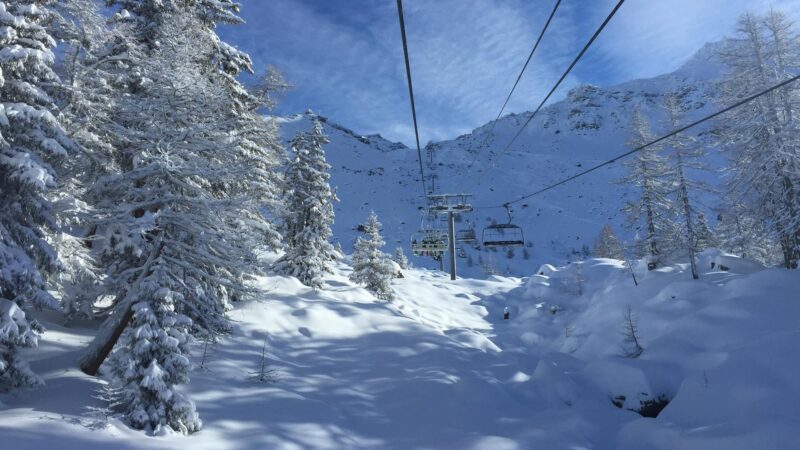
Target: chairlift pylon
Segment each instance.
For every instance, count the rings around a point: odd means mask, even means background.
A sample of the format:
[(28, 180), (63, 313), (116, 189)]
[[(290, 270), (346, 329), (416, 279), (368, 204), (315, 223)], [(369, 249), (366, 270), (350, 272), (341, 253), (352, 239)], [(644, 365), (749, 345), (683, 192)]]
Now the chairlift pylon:
[(516, 247), (525, 246), (524, 235), (522, 228), (512, 223), (512, 213), (510, 205), (507, 203), (503, 205), (506, 209), (508, 216), (508, 222), (504, 224), (493, 224), (486, 227), (482, 233), (482, 243), (485, 248), (512, 247)]

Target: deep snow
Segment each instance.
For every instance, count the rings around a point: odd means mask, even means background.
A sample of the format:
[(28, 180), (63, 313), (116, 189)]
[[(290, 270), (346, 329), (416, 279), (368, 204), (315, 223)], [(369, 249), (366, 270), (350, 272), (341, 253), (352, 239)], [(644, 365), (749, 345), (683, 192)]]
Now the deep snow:
[[(800, 279), (795, 271), (770, 269), (709, 251), (699, 259), (703, 277), (695, 282), (680, 264), (650, 272), (637, 267), (638, 288), (620, 261), (588, 259), (581, 268), (582, 296), (576, 288), (576, 266), (544, 267), (531, 277), (449, 280), (445, 274), (426, 270), (407, 270), (394, 284), (398, 298), (387, 304), (347, 281), (348, 266), (340, 263), (322, 291), (314, 291), (287, 277), (271, 276), (257, 280), (265, 292), (261, 300), (239, 305), (231, 314), (235, 331), (212, 348), (206, 370), (194, 370), (186, 390), (195, 402), (206, 426), (197, 435), (149, 437), (103, 415), (101, 401), (91, 398), (103, 382), (78, 372), (75, 360), (92, 333), (88, 329), (58, 326), (56, 315), (39, 315), (48, 328), (39, 349), (28, 353), (32, 366), (48, 384), (43, 388), (0, 397), (0, 433), (4, 448), (271, 448), (286, 449), (399, 448), (508, 449), (541, 448), (673, 448), (718, 449), (789, 448), (800, 440), (800, 382), (797, 376), (800, 305), (796, 300)], [(636, 360), (620, 357), (622, 314), (628, 304), (637, 317), (645, 353)], [(655, 420), (612, 405), (611, 398), (625, 395), (625, 408), (638, 406), (638, 400), (664, 395), (673, 400)], [(251, 381), (248, 374), (257, 369), (265, 337), (270, 366), (279, 374), (276, 382), (264, 385)], [(710, 262), (725, 259), (730, 271), (713, 271)], [(196, 344), (193, 359), (198, 364), (203, 343)], [(503, 321), (502, 312), (507, 305), (512, 319)]]

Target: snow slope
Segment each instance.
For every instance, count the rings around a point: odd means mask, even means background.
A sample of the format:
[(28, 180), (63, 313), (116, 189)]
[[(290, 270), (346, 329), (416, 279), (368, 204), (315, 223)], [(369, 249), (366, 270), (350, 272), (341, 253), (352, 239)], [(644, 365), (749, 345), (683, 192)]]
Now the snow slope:
[[(115, 448), (280, 449), (443, 448), (462, 449), (673, 448), (716, 449), (789, 448), (800, 439), (800, 417), (795, 406), (800, 398), (798, 328), (800, 277), (793, 271), (770, 269), (710, 251), (701, 255), (702, 280), (693, 281), (682, 264), (648, 272), (637, 267), (638, 286), (634, 286), (630, 272), (615, 260), (589, 260), (581, 266), (544, 267), (531, 277), (452, 281), (436, 271), (408, 270), (395, 283), (398, 298), (392, 303), (381, 302), (347, 280), (349, 267), (340, 263), (322, 291), (312, 291), (288, 277), (270, 276), (257, 281), (266, 292), (261, 300), (239, 305), (231, 314), (235, 331), (211, 349), (205, 371), (196, 368), (186, 389), (196, 402), (205, 426), (195, 435), (148, 437), (87, 408), (103, 405), (91, 397), (102, 383), (75, 370), (76, 354), (89, 338), (87, 330), (60, 327), (49, 314), (38, 317), (49, 327), (38, 351), (30, 352), (34, 367), (48, 382), (45, 388), (0, 397), (0, 436), (4, 448)], [(628, 304), (637, 316), (644, 352), (638, 360), (620, 357), (622, 314)], [(662, 394), (672, 400), (657, 418), (644, 418), (626, 409)], [(249, 374), (257, 369), (265, 339), (269, 364), (278, 374), (276, 382), (265, 384), (250, 381)], [(511, 321), (501, 319), (505, 306), (510, 308)], [(193, 361), (198, 365), (202, 348), (198, 343)], [(624, 395), (623, 409), (610, 401)], [(722, 260), (730, 271), (717, 271)]]
[[(451, 141), (429, 143), (424, 150), (426, 175), (436, 178), (428, 182), (438, 193), (465, 192), (474, 194), (474, 205), (482, 206), (464, 220), (473, 223), (478, 233), (494, 220), (502, 223), (507, 220), (506, 211), (498, 206), (624, 152), (632, 112), (638, 107), (652, 120), (655, 134), (666, 132), (665, 113), (661, 107), (662, 95), (669, 91), (677, 91), (688, 122), (719, 108), (713, 104), (714, 82), (723, 72), (714, 55), (718, 44), (708, 44), (676, 72), (649, 79), (632, 81), (610, 87), (580, 86), (570, 91), (565, 99), (544, 108), (506, 153), (501, 152), (531, 113), (513, 114), (502, 117), (493, 127), (491, 122)], [(325, 150), (332, 167), (331, 184), (337, 188), (341, 202), (336, 206), (337, 219), (334, 232), (348, 253), (357, 234), (355, 228), (373, 208), (384, 225), (384, 233), (390, 246), (404, 246), (408, 255), (411, 234), (420, 227), (421, 186), (415, 151), (397, 143), (391, 143), (378, 136), (362, 136), (323, 117), (331, 142)], [(514, 221), (523, 227), (530, 245), (528, 260), (518, 248), (512, 256), (502, 252), (480, 252), (466, 245), (466, 254), (471, 256), (473, 266), (468, 268), (466, 259), (459, 259), (461, 273), (472, 278), (486, 275), (478, 259), (500, 272), (521, 276), (529, 273), (545, 262), (565, 263), (584, 245), (591, 247), (603, 224), (610, 223), (618, 233), (631, 238), (632, 232), (623, 232), (624, 214), (619, 210), (630, 193), (630, 187), (611, 183), (621, 177), (624, 170), (619, 163), (542, 195), (514, 205)], [(296, 131), (310, 129), (310, 119), (318, 116), (306, 114), (279, 118), (284, 138), (289, 141)], [(415, 264), (434, 269), (438, 265), (429, 258), (413, 258)], [(701, 143), (709, 144), (707, 126), (696, 129)], [(715, 173), (692, 174), (716, 184)], [(722, 157), (712, 151), (709, 160), (715, 167)], [(471, 171), (465, 170), (480, 148), (480, 155)], [(500, 105), (485, 105), (493, 110)]]

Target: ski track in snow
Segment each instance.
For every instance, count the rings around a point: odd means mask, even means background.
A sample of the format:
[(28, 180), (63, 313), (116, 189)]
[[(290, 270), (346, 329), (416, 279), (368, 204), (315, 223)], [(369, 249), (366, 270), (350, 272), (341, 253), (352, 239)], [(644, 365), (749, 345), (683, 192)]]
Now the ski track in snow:
[[(639, 267), (640, 287), (634, 287), (629, 272), (614, 260), (588, 260), (584, 266), (583, 296), (574, 294), (574, 265), (524, 279), (499, 277), (450, 281), (446, 274), (425, 270), (406, 270), (404, 279), (395, 280), (396, 301), (381, 302), (347, 280), (349, 268), (340, 263), (323, 290), (314, 291), (287, 277), (271, 276), (257, 281), (265, 291), (262, 299), (240, 305), (231, 313), (235, 331), (211, 349), (206, 370), (194, 370), (186, 390), (197, 405), (205, 428), (192, 436), (149, 437), (87, 408), (101, 408), (104, 403), (92, 397), (103, 382), (79, 373), (75, 361), (92, 332), (58, 326), (53, 315), (39, 315), (49, 329), (38, 350), (29, 352), (34, 369), (48, 381), (44, 388), (0, 397), (0, 435), (6, 448), (138, 448), (249, 449), (450, 448), (454, 449), (607, 448), (779, 448), (800, 438), (800, 418), (794, 405), (800, 396), (800, 384), (794, 375), (800, 356), (796, 321), (800, 307), (794, 300), (800, 281), (791, 271), (775, 269), (754, 272), (744, 263), (742, 273), (706, 271), (700, 281), (692, 281), (682, 265), (647, 273)], [(636, 361), (620, 357), (622, 312), (629, 303), (638, 318), (645, 353)], [(626, 395), (625, 407), (635, 407), (642, 393), (675, 397), (656, 420), (611, 405), (611, 396)], [(269, 364), (278, 374), (276, 382), (261, 384), (248, 379), (258, 367), (265, 337)], [(198, 364), (203, 343), (197, 343), (192, 358)], [(700, 266), (707, 268), (714, 255), (703, 255)], [(505, 306), (511, 310), (511, 321), (501, 319)]]

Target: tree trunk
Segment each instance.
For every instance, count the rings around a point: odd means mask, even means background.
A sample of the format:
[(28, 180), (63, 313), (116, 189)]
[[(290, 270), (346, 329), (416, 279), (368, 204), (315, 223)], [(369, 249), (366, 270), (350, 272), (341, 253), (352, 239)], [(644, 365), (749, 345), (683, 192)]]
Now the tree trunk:
[(126, 295), (117, 308), (118, 314), (113, 314), (106, 320), (97, 336), (90, 344), (79, 361), (80, 370), (89, 375), (95, 376), (103, 363), (111, 352), (133, 316), (133, 299), (140, 283), (149, 275), (152, 264), (160, 255), (163, 245), (159, 236), (138, 277), (128, 290)]
[(699, 279), (699, 275), (696, 264), (695, 257), (695, 240), (696, 238), (692, 221), (691, 207), (689, 202), (688, 193), (686, 186), (686, 181), (683, 173), (682, 158), (680, 154), (680, 150), (677, 150), (677, 165), (680, 187), (680, 195), (682, 200), (687, 229), (687, 239), (692, 275), (693, 279)]

